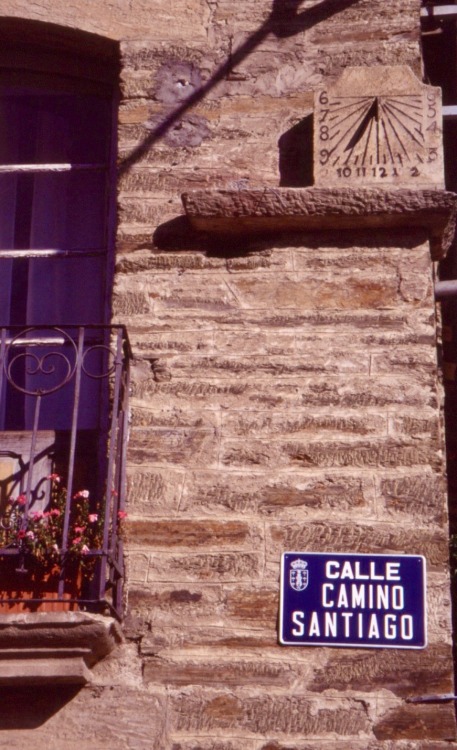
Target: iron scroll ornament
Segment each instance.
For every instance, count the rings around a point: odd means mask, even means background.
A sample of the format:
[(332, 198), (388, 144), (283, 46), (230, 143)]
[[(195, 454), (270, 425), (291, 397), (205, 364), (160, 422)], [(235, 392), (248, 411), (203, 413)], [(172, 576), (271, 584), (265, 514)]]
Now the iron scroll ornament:
[[(45, 396), (60, 390), (73, 379), (80, 360), (81, 371), (88, 377), (94, 379), (103, 379), (114, 375), (116, 364), (115, 353), (109, 345), (97, 343), (83, 349), (79, 355), (78, 341), (62, 328), (33, 326), (22, 330), (11, 339), (6, 346), (3, 366), (6, 378), (13, 388), (28, 396)], [(98, 366), (96, 373), (90, 361), (94, 354), (101, 354), (107, 365), (103, 367)], [(25, 386), (23, 382), (25, 374), (32, 382)], [(33, 387), (33, 378), (39, 379), (39, 384)], [(67, 353), (63, 354), (62, 347), (68, 348)], [(24, 350), (14, 354), (15, 348)], [(29, 351), (32, 347), (42, 352)]]
[[(73, 377), (76, 370), (78, 353), (77, 345), (71, 336), (60, 328), (45, 329), (37, 327), (30, 327), (15, 335), (7, 345), (4, 363), (5, 374), (8, 381), (15, 389), (29, 396), (41, 396), (50, 394), (63, 388)], [(44, 330), (49, 330), (62, 336), (65, 344), (69, 345), (74, 356), (74, 362), (61, 351), (48, 351), (41, 355), (27, 351), (20, 352), (12, 357), (8, 363), (8, 355), (14, 347), (29, 348), (33, 346), (52, 348), (52, 338), (46, 341), (41, 337), (27, 339), (26, 337), (31, 333)], [(52, 363), (51, 358), (55, 358), (63, 367), (64, 372), (57, 383), (52, 383), (49, 387), (45, 387), (40, 383), (39, 387), (33, 389), (25, 387), (16, 381), (14, 370), (18, 371), (21, 377), (25, 374), (32, 377), (36, 376), (51, 377), (56, 374), (58, 369), (56, 362)], [(61, 340), (54, 342), (61, 345)], [(30, 361), (30, 365), (26, 364)]]

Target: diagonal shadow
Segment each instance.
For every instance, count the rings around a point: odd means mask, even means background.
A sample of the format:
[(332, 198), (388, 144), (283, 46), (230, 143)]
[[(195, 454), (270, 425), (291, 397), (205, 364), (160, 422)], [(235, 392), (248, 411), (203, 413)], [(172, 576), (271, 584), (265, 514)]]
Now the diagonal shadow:
[(280, 38), (286, 38), (307, 30), (321, 22), (355, 4), (360, 0), (323, 0), (317, 5), (298, 13), (298, 8), (302, 0), (273, 0), (272, 11), (266, 21), (241, 44), (213, 74), (210, 79), (197, 89), (171, 113), (164, 118), (133, 151), (133, 152), (120, 163), (118, 172), (119, 176), (123, 175), (147, 152), (149, 148), (167, 132), (170, 127), (198, 102), (222, 80), (239, 64), (270, 34)]

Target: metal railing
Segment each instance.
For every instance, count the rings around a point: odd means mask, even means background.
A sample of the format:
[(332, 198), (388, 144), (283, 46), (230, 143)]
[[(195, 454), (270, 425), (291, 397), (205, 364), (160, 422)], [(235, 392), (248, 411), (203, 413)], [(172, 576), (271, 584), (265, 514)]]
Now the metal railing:
[[(48, 554), (58, 558), (58, 582), (56, 601), (69, 601), (66, 589), (67, 571), (79, 554), (85, 564), (90, 561), (91, 574), (77, 597), (77, 607), (94, 611), (110, 611), (120, 618), (123, 604), (123, 546), (121, 530), (125, 499), (125, 471), (128, 419), (129, 363), (131, 351), (124, 326), (86, 326), (51, 326), (9, 327), (0, 329), (0, 529), (0, 568), (13, 558), (16, 572), (25, 574), (35, 564), (32, 541), (35, 532), (25, 530), (37, 524), (51, 537), (56, 516), (61, 516), (59, 541)], [(97, 519), (96, 533), (92, 533), (93, 546), (77, 544), (72, 526), (72, 514), (77, 496), (87, 498), (87, 510), (93, 523)], [(55, 508), (51, 511), (56, 476), (60, 482), (61, 512)]]

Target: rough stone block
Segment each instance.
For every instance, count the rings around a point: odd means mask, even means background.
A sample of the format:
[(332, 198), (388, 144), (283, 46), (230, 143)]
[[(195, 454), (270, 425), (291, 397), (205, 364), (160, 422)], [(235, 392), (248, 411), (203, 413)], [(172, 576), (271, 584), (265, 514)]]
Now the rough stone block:
[(438, 402), (436, 383), (433, 377), (389, 376), (379, 376), (369, 381), (366, 377), (348, 374), (344, 376), (321, 376), (280, 379), (276, 379), (274, 386), (261, 380), (256, 383), (239, 381), (220, 383), (203, 379), (191, 383), (188, 379), (174, 379), (169, 383), (163, 383), (147, 380), (139, 384), (135, 391), (136, 397), (154, 404), (153, 397), (161, 404), (165, 398), (172, 409), (188, 405), (190, 398), (196, 404), (203, 405), (208, 408), (220, 407), (224, 409), (239, 407), (241, 401), (258, 410), (269, 408), (284, 409), (313, 406), (318, 407), (361, 409), (367, 407), (400, 407), (411, 406), (419, 408), (436, 407)]
[(179, 469), (168, 467), (164, 469), (154, 467), (136, 466), (132, 463), (128, 468), (127, 474), (128, 488), (128, 503), (129, 511), (135, 515), (148, 516), (166, 513), (170, 515), (177, 515), (185, 476), (185, 472)]
[(297, 677), (287, 664), (279, 661), (264, 661), (252, 659), (230, 659), (218, 657), (212, 658), (195, 656), (177, 660), (163, 658), (146, 659), (144, 667), (144, 676), (145, 684), (164, 684), (176, 687), (191, 685), (199, 685), (218, 689), (227, 688), (234, 689), (245, 686), (252, 687), (257, 686), (263, 689), (276, 688), (290, 688)]
[(257, 743), (244, 738), (225, 739), (210, 739), (201, 735), (200, 738), (188, 739), (175, 738), (171, 746), (171, 750), (257, 750)]
[(182, 519), (164, 521), (131, 519), (128, 525), (128, 535), (131, 545), (141, 546), (173, 548), (180, 547), (192, 548), (197, 547), (218, 548), (222, 545), (238, 549), (257, 544), (261, 537), (259, 530), (255, 526), (242, 521), (231, 520), (227, 521)]
[(135, 616), (143, 617), (146, 622), (151, 624), (151, 627), (160, 629), (170, 627), (170, 623), (185, 623), (186, 628), (198, 628), (216, 626), (220, 623), (222, 612), (224, 608), (221, 588), (217, 585), (208, 586), (203, 584), (173, 582), (173, 584), (162, 584), (156, 583), (148, 586), (130, 585), (129, 590), (129, 610)]
[(310, 436), (321, 435), (333, 435), (340, 438), (344, 435), (366, 436), (387, 434), (387, 419), (385, 414), (361, 414), (345, 411), (339, 412), (324, 410), (320, 412), (302, 409), (296, 410), (292, 414), (288, 411), (267, 411), (235, 410), (225, 411), (222, 415), (222, 433), (224, 437), (228, 436), (269, 438)]
[(283, 277), (275, 280), (258, 276), (256, 279), (234, 279), (231, 283), (231, 287), (239, 300), (242, 307), (250, 309), (293, 308), (303, 311), (307, 310), (379, 308), (393, 307), (398, 300), (398, 286), (395, 274), (388, 276), (385, 271), (382, 276), (377, 277), (372, 274), (349, 275), (345, 278), (329, 275), (313, 279), (309, 277)]
[(452, 673), (450, 657), (450, 645), (440, 643), (429, 645), (426, 649), (415, 651), (388, 649), (381, 650), (373, 649), (346, 650), (342, 649), (330, 649), (324, 666), (316, 670), (309, 689), (318, 692), (329, 690), (351, 690), (370, 693), (388, 690), (401, 697), (414, 697), (422, 694), (445, 693), (452, 691)]
[(256, 472), (252, 470), (247, 473), (231, 472), (227, 475), (220, 472), (194, 472), (188, 474), (183, 490), (180, 508), (185, 515), (195, 514), (213, 516), (223, 514), (275, 516), (279, 514), (296, 518), (308, 516), (311, 511), (321, 511), (326, 514), (340, 510), (344, 512), (370, 508), (374, 499), (374, 481), (368, 477), (351, 476), (345, 473), (283, 472), (277, 470)]
[[(279, 553), (288, 550), (306, 550), (310, 552), (319, 552), (330, 550), (337, 552), (370, 553), (386, 553), (402, 554), (405, 550), (405, 530), (397, 524), (388, 524), (384, 523), (368, 524), (357, 522), (356, 524), (312, 523), (306, 525), (285, 523), (271, 526), (271, 535), (272, 545), (267, 547), (270, 557), (279, 564)], [(433, 531), (417, 528), (414, 523), (407, 531), (407, 545), (409, 554), (421, 554), (426, 557), (429, 570), (446, 570), (448, 563), (448, 549), (447, 534), (444, 529)]]
[[(141, 644), (141, 654), (145, 656), (152, 656), (164, 652), (169, 654), (173, 651), (179, 652), (184, 655), (189, 651), (193, 653), (197, 650), (207, 653), (215, 648), (219, 654), (233, 653), (238, 656), (255, 653), (267, 654), (273, 658), (277, 655), (277, 635), (275, 631), (262, 628), (245, 626), (241, 629), (237, 627), (222, 625), (218, 627), (210, 625), (202, 628), (194, 623), (190, 627), (170, 626), (153, 627), (143, 638)], [(307, 660), (311, 660), (309, 654)]]
[(256, 354), (281, 356), (292, 355), (296, 352), (296, 337), (295, 333), (287, 330), (283, 331), (276, 331), (273, 337), (270, 332), (260, 327), (251, 331), (241, 328), (233, 330), (215, 330), (213, 334), (214, 340), (214, 349), (221, 354), (252, 355)]
[(336, 348), (332, 351), (315, 352), (312, 357), (295, 354), (292, 358), (289, 354), (283, 356), (271, 355), (229, 356), (169, 356), (165, 361), (172, 377), (183, 378), (222, 380), (226, 379), (247, 381), (254, 379), (258, 380), (263, 379), (273, 381), (280, 377), (296, 377), (302, 375), (306, 376), (314, 373), (321, 374), (326, 373), (330, 374), (349, 373), (369, 375), (369, 354), (362, 352), (342, 351)]
[(152, 553), (148, 567), (148, 582), (159, 581), (205, 581), (209, 582), (216, 581), (251, 581), (252, 577), (259, 578), (263, 575), (263, 555), (259, 553), (231, 552), (222, 551), (217, 553), (208, 553), (164, 554), (159, 556)]
[(421, 472), (414, 472), (406, 474), (392, 474), (388, 477), (381, 477), (380, 484), (380, 497), (386, 512), (390, 517), (404, 516), (406, 524), (412, 515), (417, 523), (433, 523), (437, 525), (443, 524), (447, 519), (446, 502), (446, 483), (443, 475), (422, 470)]
[(217, 461), (219, 446), (219, 439), (215, 430), (210, 428), (191, 427), (187, 428), (163, 428), (147, 427), (135, 428), (131, 431), (129, 447), (130, 460), (134, 463), (149, 463), (156, 462), (160, 464), (169, 464), (189, 466), (202, 465), (207, 466)]
[(381, 354), (375, 353), (372, 356), (372, 373), (397, 373), (402, 372), (406, 373), (429, 372), (436, 373), (437, 363), (436, 351), (429, 346), (415, 347), (396, 347), (394, 351), (386, 351)]
[(437, 470), (443, 469), (443, 456), (437, 445), (426, 441), (417, 444), (411, 441), (387, 440), (377, 440), (370, 437), (362, 441), (356, 439), (352, 442), (333, 441), (319, 442), (292, 440), (263, 441), (259, 440), (223, 440), (221, 458), (224, 465), (233, 467), (252, 466), (284, 467), (291, 466), (306, 468), (352, 467), (369, 468), (392, 467), (407, 467), (428, 465)]
[(455, 717), (454, 708), (450, 704), (430, 705), (412, 704), (408, 705), (404, 704), (387, 711), (379, 721), (373, 726), (373, 733), (378, 740), (409, 739), (420, 740), (425, 737), (429, 740), (444, 740), (451, 741), (456, 739)]
[(195, 689), (184, 693), (175, 693), (171, 696), (172, 726), (182, 732), (216, 732), (220, 730), (229, 730), (244, 731), (256, 735), (266, 735), (274, 725), (276, 735), (316, 737), (324, 737), (337, 732), (339, 737), (356, 737), (362, 733), (368, 734), (370, 727), (367, 707), (361, 705), (360, 701), (344, 699), (337, 702), (330, 699), (317, 701), (311, 697), (297, 693), (285, 695), (238, 695), (234, 693), (200, 692)]

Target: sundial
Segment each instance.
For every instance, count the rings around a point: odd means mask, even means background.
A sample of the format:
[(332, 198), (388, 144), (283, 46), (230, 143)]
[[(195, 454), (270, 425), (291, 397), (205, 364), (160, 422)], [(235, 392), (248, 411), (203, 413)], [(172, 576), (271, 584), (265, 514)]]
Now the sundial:
[(314, 116), (314, 173), (316, 185), (336, 186), (348, 184), (409, 187), (433, 187), (440, 188), (444, 186), (442, 142), (441, 92), (438, 88), (422, 84), (407, 66), (348, 68), (333, 85), (316, 92)]

